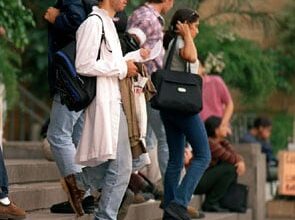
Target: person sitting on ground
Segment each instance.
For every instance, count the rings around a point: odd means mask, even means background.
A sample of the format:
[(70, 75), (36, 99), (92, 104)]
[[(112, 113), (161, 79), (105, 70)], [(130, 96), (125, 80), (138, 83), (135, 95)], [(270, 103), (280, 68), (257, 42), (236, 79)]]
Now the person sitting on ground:
[[(212, 116), (205, 121), (205, 125), (209, 141), (211, 156), (212, 160), (211, 160), (209, 168), (205, 172), (195, 190), (194, 194), (205, 194), (205, 200), (202, 205), (202, 210), (209, 212), (224, 212), (229, 210), (222, 207), (219, 202), (223, 197), (227, 191), (230, 185), (236, 181), (237, 177), (243, 175), (246, 169), (244, 161), (242, 156), (235, 152), (233, 147), (230, 142), (225, 139), (227, 135), (227, 126), (222, 124), (222, 117)], [(189, 166), (190, 159), (193, 157), (191, 152), (187, 147), (185, 153), (185, 158), (186, 166)]]
[(240, 143), (256, 143), (260, 144), (261, 148), (261, 152), (265, 154), (266, 155), (267, 169), (267, 179), (270, 180), (276, 180), (277, 178), (277, 171), (278, 161), (273, 152), (271, 143), (270, 143), (269, 139), (271, 135), (272, 125), (272, 124), (271, 120), (266, 117), (258, 117), (254, 119), (254, 121), (253, 125), (249, 130), (244, 136), (240, 138)]

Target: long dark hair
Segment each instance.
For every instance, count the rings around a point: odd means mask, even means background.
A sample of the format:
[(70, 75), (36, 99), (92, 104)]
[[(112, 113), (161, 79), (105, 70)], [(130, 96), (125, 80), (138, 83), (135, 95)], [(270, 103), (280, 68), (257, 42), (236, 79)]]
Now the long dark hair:
[(170, 23), (169, 28), (165, 33), (163, 43), (165, 49), (167, 50), (170, 42), (177, 34), (176, 33), (176, 25), (179, 20), (182, 23), (187, 22), (188, 24), (192, 23), (197, 22), (199, 18), (199, 14), (194, 10), (187, 8), (183, 8), (185, 9), (180, 9), (176, 11), (172, 18)]
[(215, 116), (211, 116), (207, 119), (206, 119), (205, 123), (205, 127), (207, 132), (208, 137), (215, 138), (216, 136), (216, 132), (215, 134), (216, 129), (220, 126), (222, 121), (221, 117)]

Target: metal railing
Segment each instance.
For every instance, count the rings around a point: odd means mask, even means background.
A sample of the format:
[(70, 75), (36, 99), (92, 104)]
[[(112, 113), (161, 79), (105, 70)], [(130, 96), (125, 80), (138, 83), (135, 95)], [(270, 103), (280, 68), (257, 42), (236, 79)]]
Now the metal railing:
[[(18, 86), (20, 96), (19, 100), (15, 107), (11, 110), (7, 112), (7, 116), (5, 121), (4, 138), (9, 141), (23, 141), (38, 140), (41, 128), (49, 117), (50, 113), (50, 108), (48, 105), (41, 101), (34, 95), (21, 85)], [(233, 115), (232, 125), (232, 132), (231, 141), (234, 143), (238, 143), (240, 137), (246, 133), (249, 126), (253, 121), (256, 115), (255, 113), (237, 113)]]
[(230, 138), (232, 143), (239, 143), (239, 139), (246, 133), (250, 126), (252, 126), (254, 120), (256, 116), (256, 114), (254, 113), (236, 113), (233, 115), (232, 124), (231, 122), (232, 130), (232, 135)]
[(41, 101), (34, 95), (21, 85), (18, 85), (19, 95), (19, 99), (15, 107), (7, 112), (7, 116), (5, 121), (4, 132), (4, 138), (8, 141), (23, 141), (38, 140), (40, 137), (40, 130), (48, 118), (50, 114), (50, 108), (48, 105)]

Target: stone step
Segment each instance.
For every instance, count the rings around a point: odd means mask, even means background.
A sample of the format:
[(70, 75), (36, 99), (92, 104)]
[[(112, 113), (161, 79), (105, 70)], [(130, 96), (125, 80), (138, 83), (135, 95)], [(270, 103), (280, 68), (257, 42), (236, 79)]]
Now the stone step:
[(47, 210), (40, 210), (42, 211), (38, 211), (32, 212), (27, 214), (26, 220), (72, 220), (76, 219), (83, 220), (93, 220), (93, 217), (90, 215), (85, 215), (79, 218), (75, 218), (77, 217), (73, 214), (54, 214), (49, 212), (51, 211)]
[(42, 142), (38, 141), (7, 141), (3, 143), (3, 150), (4, 158), (9, 159), (42, 159), (45, 157), (44, 156), (42, 148)]
[(55, 162), (50, 162), (44, 159), (6, 159), (5, 162), (6, 167), (10, 184), (21, 184), (33, 182), (54, 181), (59, 181), (60, 177), (60, 175)]
[(17, 184), (10, 185), (10, 196), (13, 201), (20, 207), (24, 208), (25, 210), (29, 210), (48, 209), (54, 204), (67, 200), (66, 195), (62, 189), (60, 182), (44, 182), (42, 183)]
[[(124, 220), (162, 220), (162, 210), (158, 208), (160, 202), (156, 201), (152, 202), (147, 202), (139, 204), (134, 204), (129, 207), (128, 214)], [(49, 212), (49, 210), (40, 210), (42, 211), (37, 211), (29, 213), (26, 219), (31, 220), (72, 220), (76, 219), (83, 220), (93, 220), (93, 215), (85, 215), (77, 219), (74, 214), (54, 214)], [(252, 220), (252, 213), (250, 209), (244, 214), (232, 213), (205, 213), (205, 220)]]

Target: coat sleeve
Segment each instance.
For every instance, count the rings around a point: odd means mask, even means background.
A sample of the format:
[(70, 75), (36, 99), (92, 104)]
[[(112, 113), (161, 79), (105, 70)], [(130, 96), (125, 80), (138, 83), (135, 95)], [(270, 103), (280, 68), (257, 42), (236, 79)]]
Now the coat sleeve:
[(86, 13), (85, 13), (83, 5), (81, 1), (73, 0), (75, 1), (64, 1), (64, 3), (61, 9), (60, 8), (61, 12), (60, 14), (56, 19), (54, 25), (53, 23), (54, 28), (61, 31), (65, 33), (71, 34), (75, 32), (86, 17)]
[[(127, 65), (123, 57), (114, 57), (111, 59), (100, 59), (96, 60), (98, 55), (99, 47), (102, 52), (103, 48), (100, 44), (101, 42), (100, 40), (102, 36), (102, 23), (95, 15), (86, 19), (80, 27), (77, 32), (76, 37), (77, 42), (76, 55), (75, 65), (77, 70), (79, 74), (88, 76), (119, 77), (119, 79), (125, 78), (127, 74)], [(109, 39), (105, 39), (104, 43), (106, 41)], [(106, 31), (106, 25), (104, 25)], [(111, 41), (107, 43), (112, 43)]]

